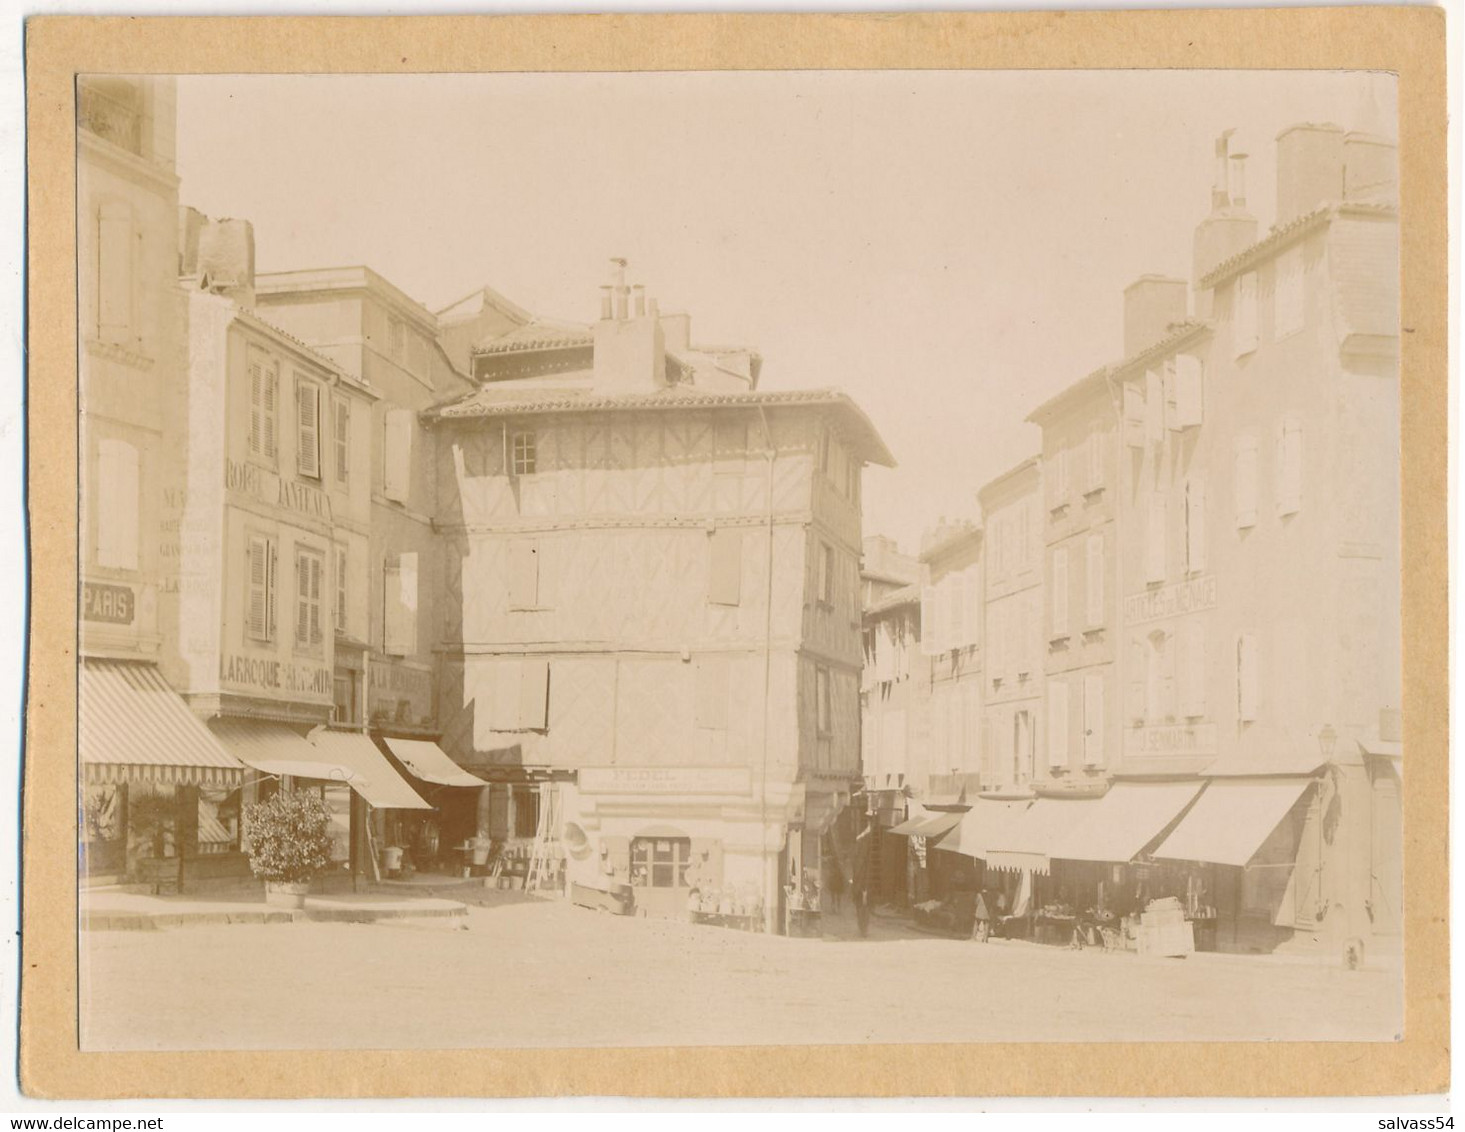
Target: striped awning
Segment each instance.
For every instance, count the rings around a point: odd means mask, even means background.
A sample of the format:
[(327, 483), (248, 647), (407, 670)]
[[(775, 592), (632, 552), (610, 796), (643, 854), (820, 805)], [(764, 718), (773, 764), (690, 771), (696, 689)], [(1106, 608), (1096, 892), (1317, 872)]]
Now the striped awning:
[(1079, 821), (1085, 820), (1097, 805), (1097, 799), (1040, 797), (1030, 807), (1013, 817), (1000, 832), (1000, 839), (988, 842), (985, 859), (988, 868), (1003, 870), (1026, 871), (1044, 874), (1049, 872), (1053, 851)]
[(152, 663), (84, 658), (78, 680), (80, 753), (86, 782), (100, 784), (149, 782), (158, 784), (236, 787), (242, 781), (243, 767), (192, 712)]
[(441, 785), (474, 788), (484, 787), (488, 782), (465, 770), (455, 762), (435, 743), (426, 741), (391, 737), (383, 739), (388, 748), (410, 773), (420, 780)]

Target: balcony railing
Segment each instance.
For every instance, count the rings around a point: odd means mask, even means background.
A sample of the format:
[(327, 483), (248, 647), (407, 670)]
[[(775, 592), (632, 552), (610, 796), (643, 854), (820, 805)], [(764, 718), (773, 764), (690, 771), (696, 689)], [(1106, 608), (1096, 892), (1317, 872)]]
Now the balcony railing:
[(81, 85), (79, 92), (79, 123), (81, 128), (136, 155), (142, 156), (142, 114), (139, 108), (89, 85)]

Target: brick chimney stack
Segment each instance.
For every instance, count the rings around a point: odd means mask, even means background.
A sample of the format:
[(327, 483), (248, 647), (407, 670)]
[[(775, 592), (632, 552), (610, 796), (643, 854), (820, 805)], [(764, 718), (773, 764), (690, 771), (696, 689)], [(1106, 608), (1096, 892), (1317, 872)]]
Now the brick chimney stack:
[(628, 286), (626, 282), (626, 259), (612, 259), (611, 283), (601, 288), (601, 317), (593, 329), (593, 384), (598, 393), (654, 392), (666, 386), (665, 340), (655, 300), (648, 301), (643, 285)]
[(1235, 131), (1227, 129), (1215, 141), (1215, 170), (1212, 188), (1210, 214), (1196, 227), (1193, 243), (1192, 285), (1195, 291), (1195, 314), (1198, 319), (1211, 316), (1213, 296), (1211, 290), (1201, 287), (1200, 281), (1219, 264), (1257, 241), (1257, 220), (1246, 209), (1245, 169), (1246, 153), (1231, 151), (1231, 137)]

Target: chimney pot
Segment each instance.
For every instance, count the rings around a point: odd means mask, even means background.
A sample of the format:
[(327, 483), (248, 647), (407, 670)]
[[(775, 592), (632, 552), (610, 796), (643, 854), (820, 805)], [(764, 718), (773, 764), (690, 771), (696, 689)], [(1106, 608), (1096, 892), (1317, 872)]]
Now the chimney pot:
[(1230, 168), (1229, 191), (1232, 206), (1238, 209), (1244, 209), (1246, 204), (1245, 167), (1248, 155), (1244, 153), (1230, 154)]
[(644, 285), (637, 284), (632, 287), (634, 301), (633, 306), (635, 317), (644, 317), (646, 313), (646, 299)]
[(611, 285), (607, 284), (600, 287), (601, 297), (601, 311), (600, 316), (602, 320), (609, 320), (612, 316), (613, 309), (612, 302), (612, 289)]

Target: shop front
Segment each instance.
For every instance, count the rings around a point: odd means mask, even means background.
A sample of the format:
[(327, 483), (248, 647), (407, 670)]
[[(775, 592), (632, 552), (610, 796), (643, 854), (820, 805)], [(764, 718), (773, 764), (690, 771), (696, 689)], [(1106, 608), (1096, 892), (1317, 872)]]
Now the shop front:
[(490, 787), (487, 780), (460, 767), (432, 740), (377, 733), (376, 742), (400, 767), (416, 792), (435, 807), (431, 818), (401, 813), (389, 830), (385, 822), (378, 834), (383, 845), (390, 844), (402, 850), (402, 861), (395, 861), (398, 872), (406, 865), (415, 870), (455, 876), (485, 875), (492, 865), (488, 830), (480, 831), (479, 813)]

